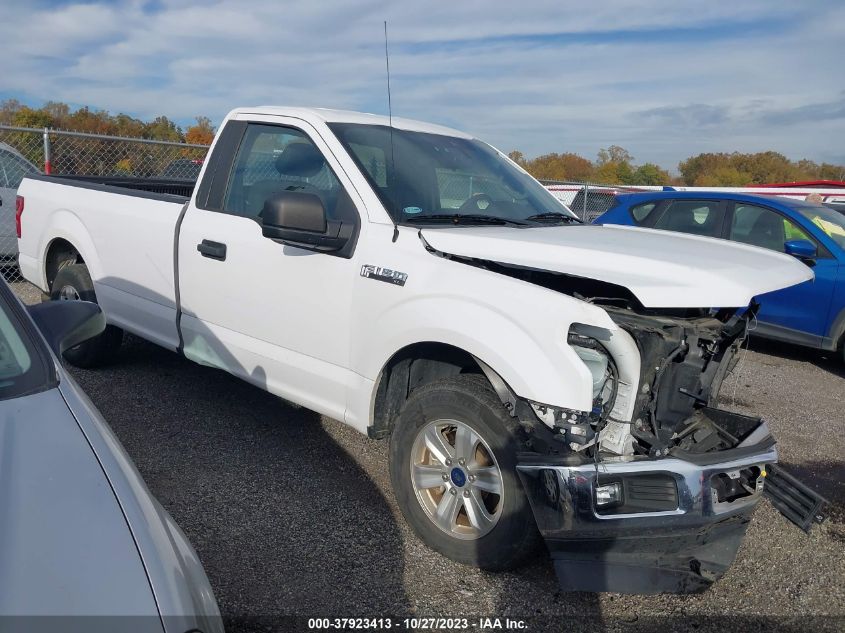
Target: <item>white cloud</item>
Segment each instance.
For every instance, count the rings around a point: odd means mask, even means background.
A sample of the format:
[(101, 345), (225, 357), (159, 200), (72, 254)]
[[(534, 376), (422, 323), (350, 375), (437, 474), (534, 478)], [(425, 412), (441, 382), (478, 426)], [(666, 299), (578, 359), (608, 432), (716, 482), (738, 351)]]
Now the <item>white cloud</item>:
[(4, 68), (0, 94), (31, 101), (60, 100), (147, 117), (162, 114), (185, 122), (202, 113), (218, 120), (233, 106), (261, 103), (313, 105), (386, 111), (382, 19), (389, 19), (394, 109), (401, 115), (432, 120), (467, 129), (506, 150), (520, 147), (528, 156), (550, 151), (575, 151), (592, 158), (600, 147), (613, 143), (625, 146), (641, 161), (655, 161), (673, 169), (680, 159), (700, 151), (776, 149), (792, 156), (821, 160), (844, 154), (830, 139), (845, 137), (840, 67), (844, 47), (845, 11), (834, 4), (801, 5), (784, 0), (694, 3), (663, 0), (603, 2), (514, 2), (392, 3), (385, 0), (285, 3), (272, 0), (164, 1), (153, 5), (138, 0), (32, 8), (19, 3), (0, 5), (0, 41), (4, 42)]

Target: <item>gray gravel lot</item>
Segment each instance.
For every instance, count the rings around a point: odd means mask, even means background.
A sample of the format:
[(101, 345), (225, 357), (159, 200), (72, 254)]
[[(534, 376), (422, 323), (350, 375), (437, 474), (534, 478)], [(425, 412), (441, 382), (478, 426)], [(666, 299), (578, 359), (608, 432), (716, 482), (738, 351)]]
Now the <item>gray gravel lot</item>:
[[(627, 631), (637, 629), (704, 630), (708, 622), (719, 630), (810, 629), (809, 616), (826, 616), (811, 622), (815, 630), (845, 628), (845, 437), (845, 363), (797, 348), (756, 343), (725, 387), (728, 408), (767, 417), (777, 436), (783, 463), (834, 502), (830, 520), (807, 536), (780, 517), (766, 502), (758, 509), (736, 563), (724, 578), (704, 594), (692, 596), (636, 596), (559, 593), (551, 565), (543, 555), (516, 573), (490, 574), (453, 563), (422, 546), (400, 516), (389, 486), (386, 443), (367, 439), (341, 424), (280, 400), (219, 371), (201, 367), (138, 339), (129, 337), (116, 364), (100, 371), (72, 371), (124, 444), (154, 494), (184, 529), (202, 559), (223, 612), (229, 616), (304, 615), (359, 616), (509, 616), (530, 619), (530, 630), (582, 630), (592, 624)], [(18, 289), (28, 302), (39, 300), (37, 291)], [(231, 620), (230, 630), (253, 626), (241, 620)]]

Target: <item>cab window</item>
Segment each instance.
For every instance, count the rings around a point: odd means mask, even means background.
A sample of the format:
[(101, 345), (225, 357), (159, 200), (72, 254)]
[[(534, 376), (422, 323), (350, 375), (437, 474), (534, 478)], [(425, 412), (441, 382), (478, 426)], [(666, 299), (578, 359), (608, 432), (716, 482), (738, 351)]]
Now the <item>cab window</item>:
[(265, 201), (273, 195), (285, 191), (291, 191), (314, 194), (321, 199), (329, 219), (334, 218), (342, 186), (320, 151), (305, 133), (293, 128), (261, 124), (249, 124), (240, 145), (228, 183), (223, 205), (223, 212), (257, 219), (263, 208)]

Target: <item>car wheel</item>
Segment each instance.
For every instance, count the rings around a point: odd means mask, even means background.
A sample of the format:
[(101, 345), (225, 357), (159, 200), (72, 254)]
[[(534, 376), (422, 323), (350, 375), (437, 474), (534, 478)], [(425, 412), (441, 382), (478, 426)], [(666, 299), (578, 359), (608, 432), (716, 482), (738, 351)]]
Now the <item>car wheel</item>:
[[(113, 360), (122, 342), (123, 336), (123, 330), (117, 327), (109, 325), (100, 335), (65, 351), (64, 358), (72, 365), (83, 368), (91, 368), (104, 365)], [(93, 283), (87, 268), (84, 264), (70, 264), (60, 269), (53, 282), (49, 299), (53, 301), (66, 300), (79, 300), (97, 303)]]
[(412, 392), (401, 412), (391, 436), (390, 469), (392, 483), (399, 505), (412, 528), (427, 545), (455, 561), (490, 570), (512, 569), (527, 561), (539, 541), (539, 535), (525, 494), (516, 472), (516, 455), (520, 445), (521, 427), (509, 415), (484, 378), (476, 375), (462, 375), (426, 385)]

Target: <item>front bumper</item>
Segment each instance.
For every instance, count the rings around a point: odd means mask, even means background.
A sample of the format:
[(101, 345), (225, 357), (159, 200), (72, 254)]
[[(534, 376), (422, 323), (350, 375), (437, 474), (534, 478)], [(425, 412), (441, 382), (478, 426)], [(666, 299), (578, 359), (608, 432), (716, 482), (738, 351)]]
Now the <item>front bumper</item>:
[[(550, 551), (562, 589), (570, 591), (606, 591), (626, 593), (689, 593), (702, 591), (724, 574), (734, 559), (754, 509), (762, 497), (762, 481), (766, 465), (777, 462), (776, 447), (763, 422), (750, 446), (745, 442), (732, 450), (694, 455), (677, 453), (665, 458), (568, 465), (565, 458), (521, 453), (517, 468), (540, 530)], [(600, 508), (596, 503), (595, 486), (621, 481), (625, 500), (615, 508)], [(745, 482), (752, 481), (751, 489), (737, 495), (725, 495), (723, 482), (738, 481), (741, 472)]]

